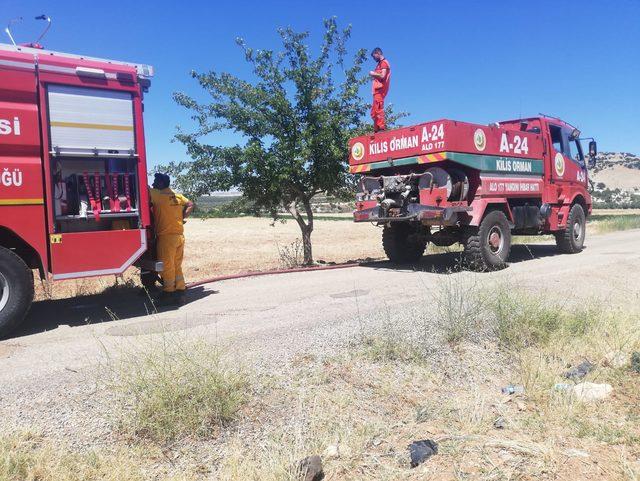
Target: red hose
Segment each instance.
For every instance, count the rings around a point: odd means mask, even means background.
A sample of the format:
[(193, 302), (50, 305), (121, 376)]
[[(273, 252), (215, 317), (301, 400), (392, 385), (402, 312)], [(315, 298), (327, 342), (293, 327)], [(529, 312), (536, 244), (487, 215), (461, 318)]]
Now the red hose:
[(210, 283), (233, 279), (271, 275), (291, 273), (339, 269), (357, 267), (361, 264), (357, 263), (350, 263), (346, 264), (331, 265), (312, 267), (305, 267), (288, 269), (265, 271), (247, 272), (209, 278), (187, 284), (186, 288), (191, 288)]

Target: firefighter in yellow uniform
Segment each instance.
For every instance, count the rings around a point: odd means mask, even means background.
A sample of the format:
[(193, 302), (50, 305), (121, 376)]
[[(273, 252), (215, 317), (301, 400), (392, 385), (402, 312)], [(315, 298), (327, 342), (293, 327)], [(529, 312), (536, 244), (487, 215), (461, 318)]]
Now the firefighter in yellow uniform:
[(156, 245), (158, 258), (164, 265), (162, 274), (163, 286), (163, 291), (158, 300), (162, 303), (172, 303), (181, 304), (184, 300), (184, 295), (186, 287), (182, 269), (182, 264), (185, 240), (184, 235), (184, 219), (190, 215), (194, 206), (192, 202), (184, 196), (173, 191), (170, 187), (170, 178), (167, 174), (156, 173), (150, 191), (150, 198), (153, 209), (154, 224), (157, 241)]

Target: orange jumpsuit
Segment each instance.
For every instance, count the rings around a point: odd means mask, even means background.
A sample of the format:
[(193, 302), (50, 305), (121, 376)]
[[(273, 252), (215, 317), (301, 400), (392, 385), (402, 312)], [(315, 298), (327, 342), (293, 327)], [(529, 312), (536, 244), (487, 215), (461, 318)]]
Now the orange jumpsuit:
[(386, 59), (382, 59), (377, 65), (374, 71), (380, 73), (384, 70), (386, 70), (386, 75), (384, 78), (380, 79), (374, 77), (372, 86), (373, 100), (371, 114), (374, 124), (374, 132), (386, 129), (384, 106), (384, 101), (389, 89), (391, 73), (390, 65)]
[(154, 222), (157, 239), (157, 252), (158, 258), (164, 264), (162, 275), (164, 290), (166, 292), (184, 291), (186, 287), (182, 269), (182, 265), (184, 250), (184, 209), (190, 201), (182, 195), (174, 192), (170, 187), (165, 189), (150, 189), (150, 196), (153, 207)]

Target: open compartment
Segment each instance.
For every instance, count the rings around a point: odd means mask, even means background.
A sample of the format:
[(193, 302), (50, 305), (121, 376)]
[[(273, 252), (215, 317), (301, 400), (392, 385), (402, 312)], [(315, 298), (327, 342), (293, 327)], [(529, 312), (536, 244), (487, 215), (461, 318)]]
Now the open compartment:
[(103, 158), (61, 157), (53, 159), (52, 166), (54, 217), (57, 233), (139, 228), (139, 194), (138, 189), (137, 158)]
[(81, 86), (47, 84), (48, 126), (50, 146), (49, 152), (54, 229), (55, 233), (70, 233), (132, 229), (140, 228), (139, 158), (137, 152), (133, 99), (131, 92)]

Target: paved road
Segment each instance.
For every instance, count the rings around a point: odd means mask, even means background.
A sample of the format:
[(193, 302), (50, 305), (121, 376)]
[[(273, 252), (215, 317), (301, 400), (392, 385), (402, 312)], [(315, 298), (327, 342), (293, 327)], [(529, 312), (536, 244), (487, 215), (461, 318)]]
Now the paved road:
[(194, 289), (189, 295), (189, 303), (181, 308), (147, 315), (148, 303), (134, 292), (126, 291), (115, 294), (36, 303), (22, 332), (12, 339), (0, 342), (0, 417), (22, 425), (37, 422), (43, 415), (52, 417), (51, 430), (65, 426), (72, 414), (58, 411), (68, 400), (82, 398), (84, 403), (91, 402), (85, 378), (77, 374), (93, 365), (107, 352), (122, 344), (142, 342), (157, 333), (214, 340), (231, 339), (238, 348), (260, 362), (262, 358), (278, 362), (293, 352), (322, 346), (340, 337), (350, 324), (383, 312), (406, 309), (416, 304), (429, 304), (431, 290), (444, 280), (479, 282), (488, 286), (504, 284), (537, 291), (542, 289), (574, 301), (597, 297), (613, 304), (640, 305), (640, 229), (590, 237), (584, 252), (574, 255), (558, 255), (554, 245), (514, 246), (509, 267), (503, 271), (491, 273), (469, 273), (457, 269), (457, 254), (426, 255), (418, 266), (398, 268), (384, 261), (356, 268), (261, 277), (226, 281)]

